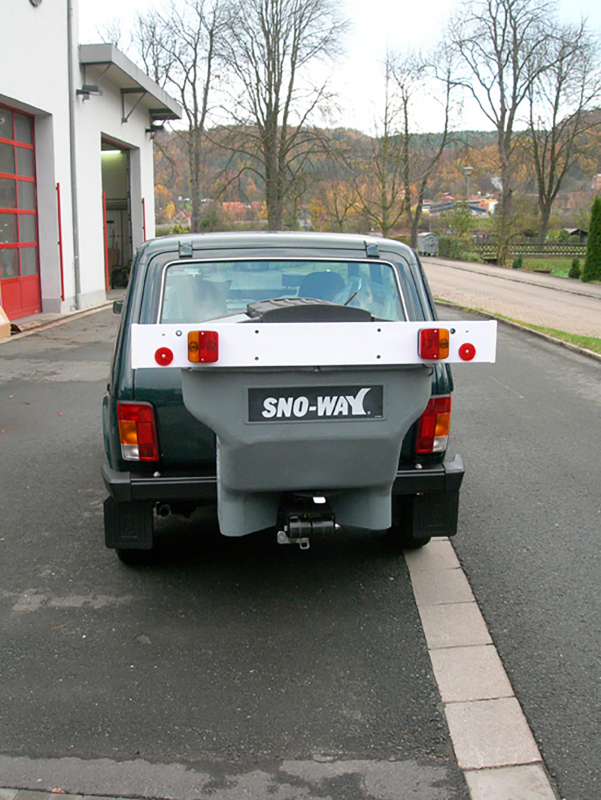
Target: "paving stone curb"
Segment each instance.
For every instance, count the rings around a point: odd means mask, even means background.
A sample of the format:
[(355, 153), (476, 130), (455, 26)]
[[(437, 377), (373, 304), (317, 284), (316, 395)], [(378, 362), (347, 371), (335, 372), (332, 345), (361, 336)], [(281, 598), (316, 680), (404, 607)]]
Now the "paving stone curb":
[(557, 800), (557, 796), (546, 773), (540, 752), (490, 636), (483, 618), (450, 541), (442, 538), (433, 540), (427, 548), (405, 552), (405, 557), (436, 681), (438, 685), (458, 765), (462, 769), (473, 800)]

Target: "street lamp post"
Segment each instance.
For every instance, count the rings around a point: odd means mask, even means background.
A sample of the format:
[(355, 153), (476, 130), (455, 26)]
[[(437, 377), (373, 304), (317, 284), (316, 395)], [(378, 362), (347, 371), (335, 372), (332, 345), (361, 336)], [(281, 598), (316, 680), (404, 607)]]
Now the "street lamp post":
[(470, 199), (470, 177), (474, 169), (472, 166), (464, 166), (463, 169), (466, 178), (467, 188), (466, 187), (467, 200), (468, 206)]

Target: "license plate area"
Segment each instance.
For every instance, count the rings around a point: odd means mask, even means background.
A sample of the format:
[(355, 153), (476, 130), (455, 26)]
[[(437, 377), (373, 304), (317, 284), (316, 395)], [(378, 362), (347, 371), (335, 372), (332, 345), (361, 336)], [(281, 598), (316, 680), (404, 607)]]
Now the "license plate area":
[(372, 420), (383, 419), (383, 385), (351, 385), (349, 386), (337, 386), (248, 388), (248, 422), (279, 422)]

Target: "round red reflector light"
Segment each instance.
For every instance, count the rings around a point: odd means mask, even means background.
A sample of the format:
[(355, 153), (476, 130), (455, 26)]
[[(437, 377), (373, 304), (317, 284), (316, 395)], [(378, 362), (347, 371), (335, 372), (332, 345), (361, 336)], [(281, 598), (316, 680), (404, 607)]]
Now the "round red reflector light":
[(166, 347), (158, 348), (155, 354), (155, 361), (161, 366), (167, 366), (172, 363), (174, 357), (173, 353), (170, 349)]
[(458, 353), (460, 358), (464, 361), (472, 361), (476, 354), (476, 349), (474, 345), (469, 343), (465, 343), (459, 347)]

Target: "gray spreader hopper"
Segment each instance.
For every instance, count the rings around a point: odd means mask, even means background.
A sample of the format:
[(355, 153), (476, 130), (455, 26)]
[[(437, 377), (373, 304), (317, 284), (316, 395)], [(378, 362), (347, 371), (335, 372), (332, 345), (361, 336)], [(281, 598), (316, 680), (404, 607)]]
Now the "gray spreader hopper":
[(187, 409), (217, 434), (218, 515), (221, 532), (228, 536), (238, 536), (276, 525), (282, 498), (294, 494), (325, 497), (338, 524), (377, 530), (391, 526), (391, 492), (404, 436), (425, 409), (431, 393), (431, 369), (421, 365), (365, 368), (249, 369), (182, 370), (183, 400)]

